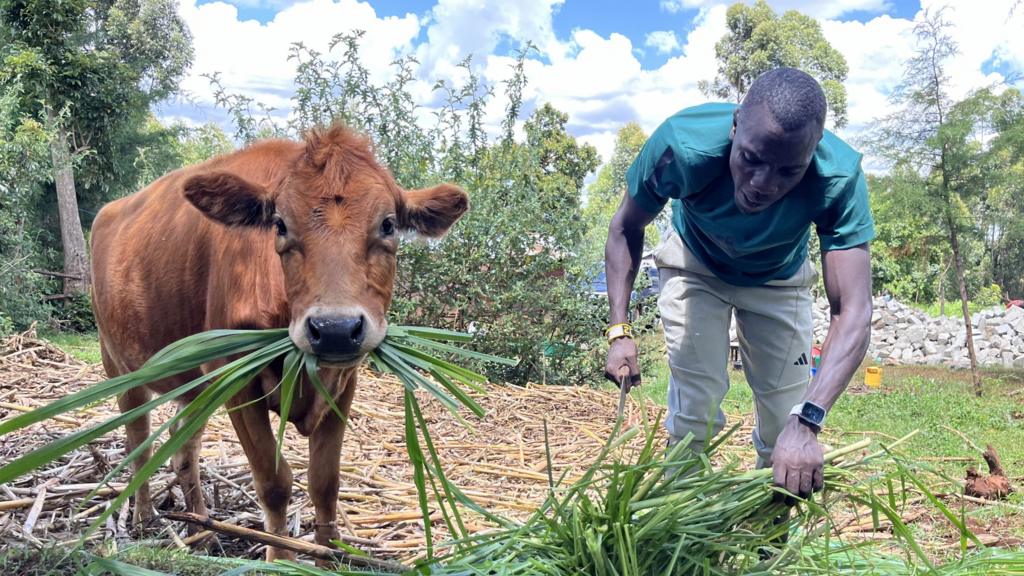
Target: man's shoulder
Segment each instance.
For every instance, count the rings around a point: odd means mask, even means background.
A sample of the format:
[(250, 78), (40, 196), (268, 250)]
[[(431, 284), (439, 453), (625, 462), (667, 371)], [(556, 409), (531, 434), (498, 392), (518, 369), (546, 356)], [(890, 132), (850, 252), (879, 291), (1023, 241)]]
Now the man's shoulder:
[(652, 137), (663, 140), (678, 151), (686, 150), (707, 156), (716, 156), (722, 154), (728, 147), (730, 142), (729, 137), (736, 105), (728, 103), (705, 103), (680, 110), (668, 118), (657, 128)]
[(818, 175), (828, 180), (845, 181), (859, 177), (862, 172), (861, 164), (862, 154), (832, 132), (825, 129), (824, 134), (815, 151), (814, 158), (814, 166)]

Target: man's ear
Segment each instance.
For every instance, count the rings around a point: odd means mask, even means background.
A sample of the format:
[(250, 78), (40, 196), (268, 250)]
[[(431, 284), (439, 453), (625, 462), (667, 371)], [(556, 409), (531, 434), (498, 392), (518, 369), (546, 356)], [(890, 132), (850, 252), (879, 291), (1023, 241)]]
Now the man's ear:
[(469, 197), (460, 187), (450, 184), (443, 184), (430, 188), (404, 191), (404, 203), (400, 215), (400, 228), (408, 230), (414, 230), (422, 235), (433, 238), (443, 236), (448, 230), (469, 208)]
[(729, 136), (730, 141), (735, 139), (735, 137), (740, 109), (738, 106), (734, 111), (733, 116), (733, 120)]
[(208, 217), (227, 226), (253, 226), (270, 227), (275, 209), (274, 202), (264, 187), (249, 182), (240, 177), (228, 172), (211, 172), (190, 177), (184, 184), (184, 194), (187, 200)]

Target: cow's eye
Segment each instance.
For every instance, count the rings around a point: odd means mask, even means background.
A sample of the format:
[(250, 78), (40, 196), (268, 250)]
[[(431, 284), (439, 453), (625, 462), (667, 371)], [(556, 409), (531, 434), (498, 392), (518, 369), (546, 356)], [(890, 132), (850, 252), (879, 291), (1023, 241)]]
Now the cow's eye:
[(390, 217), (386, 217), (383, 221), (380, 228), (382, 236), (387, 237), (392, 236), (395, 232), (395, 223), (394, 218)]
[(286, 226), (283, 220), (280, 216), (275, 215), (273, 219), (273, 223), (276, 229), (277, 235), (283, 237), (287, 236), (288, 231)]

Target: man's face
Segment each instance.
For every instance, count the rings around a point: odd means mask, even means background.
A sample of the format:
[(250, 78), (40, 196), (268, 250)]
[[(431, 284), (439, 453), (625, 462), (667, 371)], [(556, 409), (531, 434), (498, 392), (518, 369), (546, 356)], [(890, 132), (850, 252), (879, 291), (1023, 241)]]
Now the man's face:
[(811, 162), (815, 148), (822, 135), (822, 130), (813, 121), (796, 131), (784, 132), (764, 105), (755, 105), (735, 114), (732, 132), (732, 146), (729, 162), (735, 188), (735, 202), (742, 212), (752, 214), (765, 210), (793, 189), (802, 179)]

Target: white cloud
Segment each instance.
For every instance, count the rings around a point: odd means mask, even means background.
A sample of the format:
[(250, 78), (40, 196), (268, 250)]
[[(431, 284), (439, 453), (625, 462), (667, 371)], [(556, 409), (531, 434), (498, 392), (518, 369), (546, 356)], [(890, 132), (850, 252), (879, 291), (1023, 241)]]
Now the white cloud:
[(290, 108), (295, 63), (288, 60), (289, 48), (292, 43), (301, 41), (309, 47), (326, 54), (332, 35), (359, 29), (365, 31), (360, 54), (366, 66), (380, 78), (390, 74), (390, 63), (397, 55), (410, 51), (412, 42), (420, 32), (419, 18), (411, 14), (400, 17), (378, 18), (370, 4), (356, 0), (310, 0), (296, 3), (278, 12), (272, 21), (262, 24), (254, 20), (239, 21), (237, 7), (219, 2), (196, 6), (196, 0), (180, 0), (179, 12), (193, 33), (195, 60), (188, 76), (181, 85), (199, 105), (212, 105), (214, 98), (209, 83), (202, 75), (218, 72), (229, 92), (247, 95), (267, 105), (282, 109)]
[(678, 38), (674, 32), (670, 31), (655, 31), (647, 34), (645, 40), (645, 46), (652, 47), (660, 54), (668, 54), (677, 51), (680, 47)]
[(427, 41), (417, 47), (417, 54), (427, 76), (460, 78), (460, 74), (454, 69), (456, 64), (471, 54), (478, 63), (490, 56), (503, 39), (512, 39), (517, 46), (531, 42), (544, 54), (559, 48), (552, 27), (553, 10), (564, 0), (526, 0), (515, 2), (500, 0), (439, 0), (436, 6), (431, 10), (426, 26)]
[(708, 5), (714, 4), (716, 0), (661, 0), (660, 4), (660, 8), (664, 11), (671, 13), (676, 13), (696, 8), (701, 8)]
[(867, 22), (826, 20), (822, 24), (823, 34), (836, 49), (845, 56), (849, 70), (845, 85), (847, 92), (847, 115), (850, 126), (840, 134), (849, 135), (858, 132), (878, 118), (888, 114), (890, 110), (888, 95), (902, 80), (904, 63), (913, 53), (912, 23), (906, 20), (880, 16)]
[(296, 0), (225, 0), (225, 2), (234, 5), (238, 7), (260, 9), (270, 9), (274, 10), (283, 8), (294, 4)]

